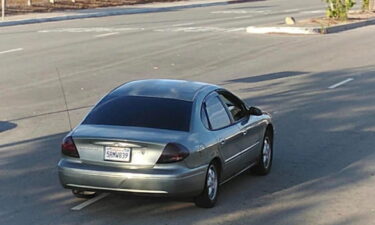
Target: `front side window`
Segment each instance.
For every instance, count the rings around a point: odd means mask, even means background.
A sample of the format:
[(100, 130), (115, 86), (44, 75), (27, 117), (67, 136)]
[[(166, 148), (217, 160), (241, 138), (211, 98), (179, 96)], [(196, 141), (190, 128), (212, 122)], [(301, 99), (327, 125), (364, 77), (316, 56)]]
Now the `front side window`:
[(223, 93), (219, 93), (219, 95), (221, 99), (224, 103), (228, 109), (232, 116), (234, 121), (238, 121), (247, 116), (246, 109), (244, 105), (241, 100), (238, 99), (238, 98), (231, 94), (227, 92), (221, 92)]
[(226, 110), (221, 102), (217, 96), (214, 95), (209, 97), (206, 101), (205, 105), (208, 118), (210, 125), (213, 130), (219, 129), (227, 126), (231, 124), (231, 122)]
[(189, 131), (190, 127), (191, 114), (192, 110), (192, 102), (176, 99), (150, 97), (136, 96), (107, 96), (91, 111), (83, 122), (83, 124), (111, 125), (124, 126), (144, 127), (162, 129), (185, 131)]

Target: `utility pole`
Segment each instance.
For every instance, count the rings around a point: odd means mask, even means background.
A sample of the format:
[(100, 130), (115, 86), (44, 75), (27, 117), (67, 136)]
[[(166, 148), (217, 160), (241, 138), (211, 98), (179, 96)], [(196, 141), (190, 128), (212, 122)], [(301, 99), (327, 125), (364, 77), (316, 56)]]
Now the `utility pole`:
[(7, 0), (1, 0), (2, 2), (1, 1), (2, 11), (2, 21), (6, 20), (5, 19), (5, 1)]

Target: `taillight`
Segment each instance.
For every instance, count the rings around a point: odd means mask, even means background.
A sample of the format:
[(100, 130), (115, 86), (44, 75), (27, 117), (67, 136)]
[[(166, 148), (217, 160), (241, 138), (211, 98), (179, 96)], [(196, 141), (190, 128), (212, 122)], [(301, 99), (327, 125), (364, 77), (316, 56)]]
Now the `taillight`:
[(68, 136), (63, 139), (63, 142), (61, 146), (61, 151), (64, 155), (72, 157), (79, 158), (79, 154), (73, 140), (71, 136)]
[(157, 162), (158, 163), (169, 163), (181, 161), (186, 158), (189, 154), (189, 152), (187, 148), (182, 145), (175, 143), (170, 143), (166, 145), (162, 153)]

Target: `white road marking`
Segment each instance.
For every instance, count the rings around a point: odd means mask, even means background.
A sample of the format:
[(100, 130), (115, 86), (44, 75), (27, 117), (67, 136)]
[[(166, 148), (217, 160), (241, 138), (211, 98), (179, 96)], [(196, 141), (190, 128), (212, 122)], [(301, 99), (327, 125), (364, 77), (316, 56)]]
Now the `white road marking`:
[(250, 18), (254, 17), (251, 15), (249, 16), (242, 16), (234, 17), (234, 19), (241, 19)]
[(96, 35), (93, 37), (99, 38), (104, 37), (111, 36), (119, 34), (119, 32), (111, 32), (113, 33), (108, 33), (97, 35)]
[(267, 14), (273, 12), (269, 10), (223, 10), (221, 11), (213, 11), (210, 13), (215, 14)]
[(90, 28), (63, 28), (59, 29), (41, 30), (37, 31), (40, 33), (60, 33), (65, 32), (72, 33), (76, 33), (95, 32), (116, 32), (135, 31), (142, 31), (146, 29), (144, 28), (123, 28), (105, 27), (94, 27)]
[(180, 24), (175, 24), (171, 26), (173, 27), (185, 26), (194, 25), (194, 23), (193, 23), (184, 23)]
[(349, 78), (336, 84), (330, 86), (329, 89), (333, 89), (338, 87), (351, 81), (355, 79), (352, 78)]
[(297, 12), (301, 10), (299, 9), (286, 9), (288, 10), (283, 10), (282, 12), (288, 13)]
[(325, 13), (325, 10), (315, 10), (311, 11), (303, 11), (299, 13), (306, 14), (318, 14)]
[[(236, 17), (232, 17), (228, 18), (214, 18), (201, 20), (200, 23), (197, 24), (205, 24), (209, 22), (218, 22), (227, 21), (236, 20)], [(246, 16), (247, 17), (253, 17), (253, 15), (249, 15), (251, 16)], [(245, 16), (241, 16), (244, 17), (245, 17)]]
[(108, 193), (103, 193), (105, 194), (101, 194), (82, 203), (72, 208), (71, 209), (71, 210), (76, 211), (78, 211), (102, 199), (108, 196), (110, 194)]
[(21, 51), (24, 49), (22, 48), (15, 48), (17, 49), (13, 49), (2, 51), (0, 53), (1, 54), (9, 53), (14, 52)]
[(225, 32), (231, 32), (244, 31), (247, 29), (243, 27), (244, 28), (235, 28), (229, 29)]
[(243, 10), (226, 10), (222, 11), (216, 11), (210, 12), (213, 14), (245, 14), (249, 13), (249, 11)]
[(245, 28), (228, 28), (210, 27), (175, 27), (175, 28), (157, 29), (156, 29), (153, 31), (160, 32), (234, 32), (238, 31), (245, 30)]

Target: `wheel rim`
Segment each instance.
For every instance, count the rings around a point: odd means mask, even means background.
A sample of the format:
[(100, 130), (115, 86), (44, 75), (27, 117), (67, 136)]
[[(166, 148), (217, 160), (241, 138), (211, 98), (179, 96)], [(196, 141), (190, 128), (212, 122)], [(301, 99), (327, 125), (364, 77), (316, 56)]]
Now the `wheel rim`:
[(217, 192), (218, 183), (218, 179), (216, 171), (212, 165), (209, 168), (207, 176), (207, 184), (208, 196), (210, 200), (211, 200), (215, 199)]
[(263, 158), (263, 164), (265, 169), (269, 169), (268, 168), (270, 164), (272, 151), (270, 143), (268, 138), (265, 138), (262, 152)]

